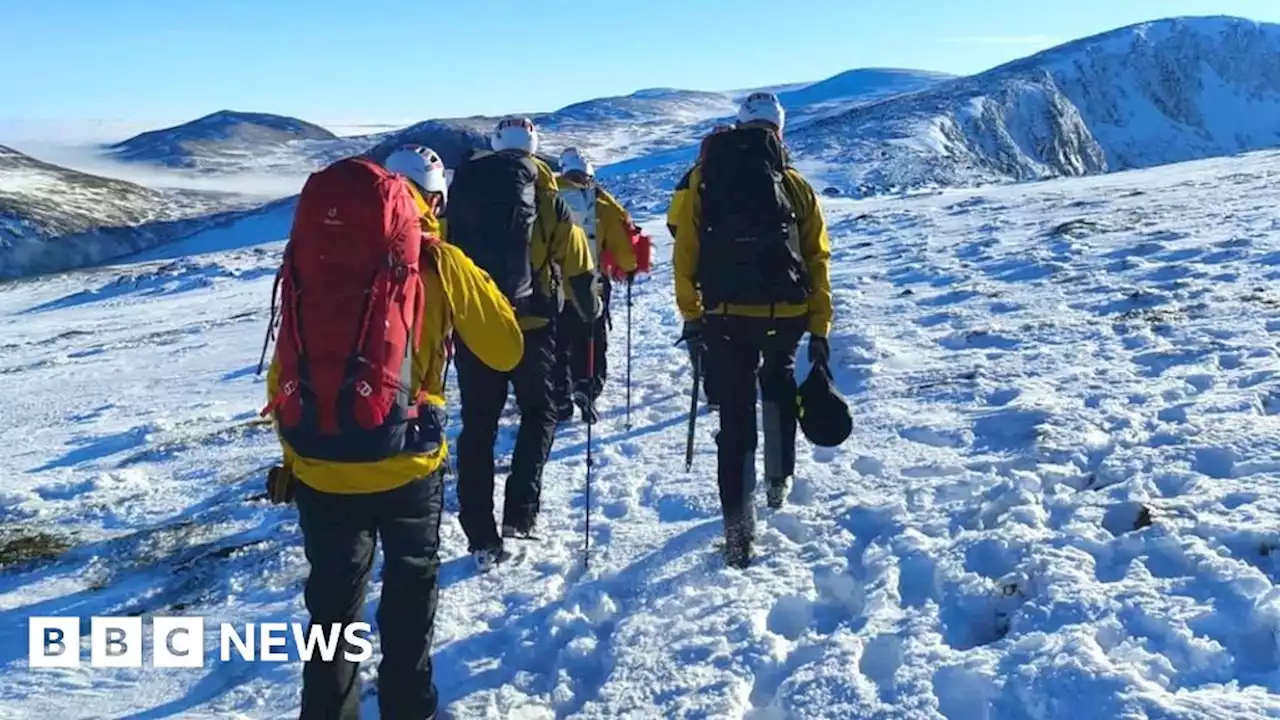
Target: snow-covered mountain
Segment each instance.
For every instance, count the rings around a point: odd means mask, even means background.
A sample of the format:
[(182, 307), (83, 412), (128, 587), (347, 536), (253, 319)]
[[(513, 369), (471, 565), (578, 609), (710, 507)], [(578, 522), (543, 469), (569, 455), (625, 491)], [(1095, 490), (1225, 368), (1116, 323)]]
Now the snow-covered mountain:
[[(716, 124), (732, 119), (743, 96), (752, 90), (724, 92), (696, 91), (653, 87), (623, 96), (594, 99), (570, 105), (553, 112), (531, 114), (545, 140), (544, 149), (553, 154), (571, 145), (584, 150), (598, 166), (603, 166), (678, 150), (696, 142)], [(832, 110), (923, 89), (953, 77), (942, 73), (897, 69), (856, 69), (819, 81), (785, 86), (780, 96), (794, 119), (799, 120)], [(475, 117), (444, 121), (485, 133), (490, 131), (498, 118)]]
[(363, 152), (375, 141), (365, 138), (341, 138), (322, 127), (293, 118), (262, 113), (251, 113), (223, 110), (177, 126), (144, 133), (107, 147), (109, 153), (117, 159), (211, 173), (267, 172), (293, 172), (315, 169), (341, 157)]
[(43, 162), (0, 145), (0, 278), (64, 270), (98, 263), (158, 245), (227, 219), (226, 211), (244, 207), (244, 201), (238, 197), (205, 192), (158, 190), (119, 180), (77, 172)]
[(425, 121), (401, 130), (383, 134), (378, 143), (369, 150), (369, 155), (379, 162), (400, 145), (411, 143), (424, 145), (430, 147), (438, 153), (447, 167), (452, 168), (462, 161), (472, 151), (490, 146), (486, 133), (492, 128), (481, 129), (469, 127), (464, 124), (435, 121)]
[(1185, 17), (1145, 23), (1078, 40), (968, 78), (952, 80), (925, 91), (854, 108), (795, 128), (787, 137), (794, 150), (826, 181), (856, 192), (1078, 175), (1145, 167), (1280, 146), (1280, 26), (1227, 17)]
[[(447, 164), (454, 164), (468, 150), (484, 146), (499, 117), (433, 118), (403, 129), (362, 136), (338, 137), (322, 127), (293, 118), (265, 114), (222, 111), (179, 126), (145, 133), (109, 147), (110, 154), (124, 160), (215, 173), (305, 173), (341, 157), (370, 151), (374, 157), (382, 157), (394, 147), (407, 142), (426, 144), (439, 151)], [(710, 92), (662, 88), (641, 90), (625, 96), (592, 99), (549, 112), (528, 113), (540, 129), (549, 157), (572, 145), (584, 150), (598, 166), (678, 149), (693, 143), (716, 123), (732, 118), (743, 92)], [(849, 71), (815, 83), (791, 85), (783, 96), (795, 118), (805, 118), (825, 111), (928, 87), (951, 76), (923, 71), (870, 69)]]

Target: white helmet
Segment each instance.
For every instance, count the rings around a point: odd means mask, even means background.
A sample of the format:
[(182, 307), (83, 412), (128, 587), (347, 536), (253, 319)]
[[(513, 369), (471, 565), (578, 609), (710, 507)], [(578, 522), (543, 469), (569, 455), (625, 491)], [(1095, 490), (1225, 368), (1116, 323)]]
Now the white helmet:
[(785, 112), (776, 95), (768, 92), (753, 92), (746, 98), (739, 109), (738, 120), (744, 124), (751, 122), (762, 121), (770, 123), (779, 131), (783, 129), (785, 122)]
[(383, 164), (388, 171), (405, 176), (426, 192), (439, 193), (447, 200), (448, 185), (443, 161), (435, 151), (422, 145), (410, 144), (399, 147), (388, 156)]
[(582, 155), (578, 149), (574, 148), (568, 148), (563, 151), (559, 159), (560, 165), (563, 172), (579, 171), (588, 177), (594, 177), (594, 165)]
[(537, 152), (539, 139), (536, 127), (532, 121), (526, 117), (516, 116), (502, 119), (497, 126), (492, 141), (494, 151), (511, 150), (519, 150), (532, 154)]

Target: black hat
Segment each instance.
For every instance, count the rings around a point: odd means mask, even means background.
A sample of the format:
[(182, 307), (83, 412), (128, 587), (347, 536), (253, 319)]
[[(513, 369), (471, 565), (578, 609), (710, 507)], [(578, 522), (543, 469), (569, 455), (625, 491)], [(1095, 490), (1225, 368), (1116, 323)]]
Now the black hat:
[(835, 387), (830, 370), (825, 362), (814, 365), (804, 382), (799, 386), (797, 397), (800, 427), (804, 435), (814, 444), (821, 447), (836, 447), (849, 438), (852, 428), (852, 417), (848, 406)]

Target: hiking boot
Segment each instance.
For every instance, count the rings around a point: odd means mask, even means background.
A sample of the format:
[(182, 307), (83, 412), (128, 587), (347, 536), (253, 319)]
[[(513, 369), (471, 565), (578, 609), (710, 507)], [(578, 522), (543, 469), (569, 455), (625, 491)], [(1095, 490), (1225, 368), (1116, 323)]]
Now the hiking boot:
[(534, 532), (536, 528), (536, 520), (531, 520), (526, 523), (503, 523), (501, 530), (501, 534), (504, 539), (534, 539)]
[(750, 566), (752, 558), (752, 541), (743, 534), (739, 533), (726, 538), (725, 549), (725, 561), (728, 566), (737, 569), (744, 569)]
[(728, 566), (740, 569), (744, 569), (749, 566), (752, 560), (755, 524), (754, 511), (750, 511), (748, 516), (731, 521), (725, 521), (725, 559)]
[(788, 480), (785, 478), (768, 478), (767, 497), (767, 504), (770, 509), (777, 510), (782, 508), (786, 500), (788, 488)]
[(578, 391), (573, 394), (573, 402), (578, 406), (581, 411), (583, 421), (589, 424), (594, 424), (599, 421), (599, 415), (595, 408), (594, 403), (585, 392)]
[(494, 546), (494, 547), (478, 549), (472, 552), (472, 556), (478, 570), (485, 572), (490, 570), (501, 562), (503, 552), (501, 546)]

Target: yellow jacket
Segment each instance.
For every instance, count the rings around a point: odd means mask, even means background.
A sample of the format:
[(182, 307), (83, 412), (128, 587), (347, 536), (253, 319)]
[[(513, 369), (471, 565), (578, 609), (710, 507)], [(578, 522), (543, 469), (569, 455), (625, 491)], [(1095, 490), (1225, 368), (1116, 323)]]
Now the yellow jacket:
[[(631, 220), (629, 214), (616, 199), (602, 187), (595, 185), (595, 202), (596, 246), (593, 250), (593, 257), (600, 257), (601, 253), (606, 250), (611, 254), (618, 267), (624, 272), (631, 272), (637, 269), (638, 265), (631, 243)], [(583, 189), (587, 187), (562, 175), (557, 180), (559, 186), (575, 189)]]
[(751, 305), (728, 305), (709, 309), (704, 308), (695, 281), (699, 252), (699, 233), (701, 166), (696, 166), (689, 172), (683, 198), (678, 203), (673, 199), (673, 217), (669, 215), (668, 223), (676, 228), (673, 252), (673, 266), (677, 306), (685, 320), (697, 320), (708, 314), (724, 314), (748, 317), (769, 317), (771, 309), (775, 317), (796, 317), (808, 315), (810, 333), (824, 338), (829, 334), (833, 315), (832, 296), (829, 277), (830, 247), (825, 221), (816, 193), (798, 171), (788, 168), (784, 176), (784, 183), (798, 219), (801, 250), (809, 272), (810, 294), (805, 304)]
[(694, 169), (690, 168), (676, 185), (667, 213), (666, 224), (671, 236), (675, 238), (677, 231), (677, 219), (684, 210), (684, 206), (687, 202), (690, 178)]
[[(420, 343), (413, 359), (414, 380), (410, 395), (425, 392), (427, 402), (439, 407), (444, 407), (445, 340), (455, 331), (472, 351), (485, 363), (496, 370), (509, 371), (515, 368), (523, 355), (523, 337), (511, 305), (488, 276), (456, 247), (442, 243), (424, 249), (421, 265), (426, 298)], [(319, 491), (340, 494), (376, 493), (393, 489), (438, 470), (448, 454), (447, 442), (431, 454), (404, 454), (375, 462), (343, 463), (298, 457), (281, 438), (285, 464), (300, 481)], [(278, 385), (279, 363), (273, 359), (267, 377), (268, 398), (275, 397)], [(422, 222), (425, 231), (440, 233), (439, 223), (426, 211)], [(419, 200), (419, 207), (425, 211), (425, 205)]]

